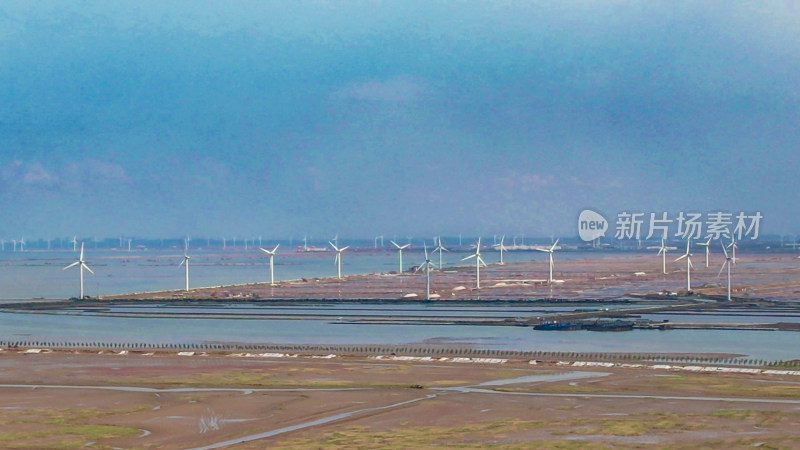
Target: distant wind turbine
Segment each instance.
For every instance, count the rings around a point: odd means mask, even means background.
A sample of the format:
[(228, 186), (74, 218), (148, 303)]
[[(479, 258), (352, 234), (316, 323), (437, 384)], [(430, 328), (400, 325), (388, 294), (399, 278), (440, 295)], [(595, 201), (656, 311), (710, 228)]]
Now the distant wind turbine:
[(178, 266), (185, 266), (185, 291), (189, 292), (189, 262), (191, 258), (188, 254), (188, 239), (185, 246), (184, 258)]
[(329, 243), (333, 248), (336, 252), (335, 259), (335, 264), (337, 265), (337, 269), (338, 279), (341, 279), (341, 253), (348, 248), (350, 247), (348, 246), (344, 246), (346, 247), (339, 248), (331, 242), (329, 240)]
[(420, 270), (424, 269), (426, 274), (426, 300), (430, 300), (430, 273), (431, 267), (436, 267), (431, 261), (428, 255), (427, 249), (427, 245), (424, 243), (424, 250), (425, 260), (415, 271), (415, 273)]
[(432, 251), (435, 252), (439, 251), (439, 263), (438, 267), (440, 270), (443, 268), (442, 259), (442, 252), (445, 251), (449, 252), (449, 250), (442, 246), (441, 236), (438, 237), (438, 242), (437, 247)]
[(535, 247), (536, 250), (548, 253), (549, 257), (549, 272), (548, 283), (553, 284), (553, 277), (554, 259), (553, 255), (558, 243), (558, 238), (550, 248), (545, 248)]
[(705, 248), (705, 260), (706, 268), (710, 267), (709, 266), (709, 262), (710, 250), (711, 237), (706, 242), (702, 243), (698, 243), (697, 245), (706, 247)]
[(731, 268), (732, 258), (728, 254), (725, 248), (724, 244), (721, 244), (725, 257), (725, 261), (722, 266), (718, 274), (718, 278), (721, 275), (723, 270), (727, 267), (727, 301), (731, 301)]
[(692, 254), (690, 252), (690, 240), (687, 239), (687, 246), (686, 253), (675, 260), (678, 261), (685, 258), (687, 262), (687, 291), (691, 291), (691, 270), (693, 266), (691, 262), (691, 258)]
[(269, 255), (270, 277), (270, 285), (275, 287), (274, 276), (274, 266), (273, 261), (277, 250), (280, 244), (277, 244), (271, 251), (260, 247), (258, 248)]
[(480, 267), (482, 264), (485, 268), (487, 266), (481, 257), (480, 251), (481, 243), (481, 238), (479, 237), (477, 242), (476, 249), (475, 253), (464, 258), (462, 258), (462, 261), (473, 258), (475, 258), (476, 264), (476, 289), (480, 289)]
[(80, 299), (84, 299), (84, 278), (83, 271), (84, 269), (88, 271), (94, 275), (94, 273), (86, 264), (84, 260), (84, 247), (83, 243), (81, 243), (79, 259), (71, 264), (70, 264), (61, 270), (65, 270), (74, 266), (79, 266), (80, 290)]
[(727, 248), (732, 249), (732, 264), (736, 265), (736, 250), (738, 247), (735, 240), (734, 236), (732, 234), (731, 239), (731, 241)]
[(73, 251), (77, 251), (77, 236), (74, 236), (72, 241), (73, 247)]
[(500, 253), (500, 260), (499, 264), (503, 265), (504, 261), (503, 257), (504, 251), (505, 251), (509, 250), (504, 245), (504, 235), (500, 238), (499, 244), (495, 244), (494, 246), (497, 247)]
[(661, 246), (657, 255), (661, 255), (662, 257), (662, 273), (666, 275), (666, 255), (668, 250), (664, 240), (663, 238), (661, 241)]
[(394, 240), (390, 240), (391, 243), (398, 249), (399, 257), (399, 273), (402, 274), (403, 272), (403, 262), (402, 255), (403, 249), (408, 248), (411, 244), (400, 245), (395, 242)]

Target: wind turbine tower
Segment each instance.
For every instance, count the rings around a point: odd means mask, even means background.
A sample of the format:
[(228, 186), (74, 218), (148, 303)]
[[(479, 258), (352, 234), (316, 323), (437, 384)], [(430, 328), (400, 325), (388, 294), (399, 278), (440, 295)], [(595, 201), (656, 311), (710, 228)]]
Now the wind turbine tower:
[(403, 264), (402, 255), (403, 249), (408, 248), (411, 244), (400, 245), (395, 242), (394, 240), (390, 240), (391, 243), (398, 249), (399, 257), (399, 274), (403, 274)]
[(346, 247), (339, 248), (331, 242), (329, 240), (329, 243), (333, 248), (336, 252), (335, 259), (335, 261), (334, 261), (337, 266), (337, 273), (338, 279), (341, 279), (341, 253), (348, 248), (350, 247), (348, 246), (344, 246)]
[(270, 285), (275, 287), (274, 276), (274, 257), (278, 248), (280, 244), (277, 244), (271, 251), (260, 247), (258, 248), (269, 255), (270, 277)]
[(438, 250), (439, 256), (439, 265), (438, 267), (441, 271), (443, 267), (442, 260), (442, 252), (445, 251), (449, 252), (449, 250), (442, 246), (441, 236), (439, 236), (438, 239), (438, 244), (436, 248), (432, 251), (437, 252)]
[(662, 273), (666, 275), (666, 261), (667, 247), (666, 247), (664, 239), (662, 239), (661, 242), (661, 246), (657, 255), (661, 255), (662, 257)]
[(84, 246), (82, 242), (81, 244), (79, 258), (78, 260), (70, 264), (61, 270), (65, 270), (74, 266), (79, 266), (80, 292), (80, 299), (84, 299), (84, 277), (83, 273), (84, 269), (88, 271), (94, 275), (94, 273), (86, 264), (84, 258)]
[(551, 247), (547, 248), (536, 248), (536, 250), (548, 253), (549, 257), (549, 272), (548, 283), (551, 284), (553, 283), (553, 277), (554, 259), (553, 255), (556, 248), (558, 244), (558, 240), (556, 240)]
[(692, 254), (690, 252), (690, 240), (687, 239), (687, 246), (686, 253), (675, 260), (678, 261), (685, 258), (687, 262), (687, 291), (691, 291), (691, 270), (693, 266), (691, 262), (691, 258)]
[(727, 301), (731, 302), (731, 268), (732, 258), (728, 254), (725, 248), (724, 244), (721, 244), (725, 257), (725, 261), (722, 266), (718, 275), (719, 276), (722, 272), (727, 266)]
[(505, 251), (509, 250), (504, 246), (504, 235), (500, 238), (499, 244), (495, 244), (494, 246), (497, 247), (500, 253), (500, 260), (499, 264), (503, 265), (504, 263), (504, 257), (503, 259), (504, 251)]
[(705, 263), (707, 269), (709, 267), (709, 263), (710, 249), (711, 237), (706, 242), (702, 243), (698, 243), (697, 245), (706, 247), (705, 248)]
[(188, 254), (188, 238), (185, 246), (185, 250), (183, 259), (179, 265), (180, 266), (185, 266), (185, 291), (189, 292), (189, 262), (191, 258)]
[(426, 300), (430, 300), (431, 296), (430, 291), (430, 276), (431, 266), (435, 267), (431, 261), (428, 255), (427, 248), (426, 244), (424, 244), (424, 248), (425, 260), (415, 271), (416, 272), (424, 268), (426, 272)]
[(481, 257), (480, 251), (481, 243), (481, 238), (479, 237), (477, 242), (476, 249), (475, 253), (464, 258), (462, 258), (462, 261), (473, 258), (475, 258), (476, 264), (476, 289), (480, 289), (480, 268), (482, 264), (485, 268), (487, 266)]

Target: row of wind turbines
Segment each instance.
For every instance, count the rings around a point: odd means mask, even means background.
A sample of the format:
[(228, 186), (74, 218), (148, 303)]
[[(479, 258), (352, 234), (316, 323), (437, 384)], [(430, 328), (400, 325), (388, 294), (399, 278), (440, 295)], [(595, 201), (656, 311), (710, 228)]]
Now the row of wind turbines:
[[(726, 246), (723, 242), (720, 243), (725, 259), (717, 276), (721, 276), (722, 272), (727, 268), (727, 300), (731, 301), (731, 266), (736, 264), (736, 250), (738, 246), (736, 243), (735, 238), (731, 237), (730, 243)], [(691, 252), (691, 240), (687, 239), (686, 252), (682, 255), (674, 260), (675, 262), (686, 259), (687, 291), (691, 291), (691, 272), (694, 267), (691, 260), (693, 255)], [(712, 240), (710, 238), (705, 242), (701, 242), (696, 244), (705, 248), (705, 265), (708, 269), (710, 262), (711, 244)], [(660, 248), (657, 254), (662, 256), (662, 273), (667, 275), (666, 264), (666, 255), (668, 250), (663, 239), (662, 239)], [(728, 255), (728, 249), (732, 251)]]
[[(430, 299), (430, 268), (443, 267), (442, 252), (450, 252), (443, 245), (440, 237), (435, 240), (436, 246), (433, 252), (439, 252), (439, 265), (437, 266), (430, 260), (427, 248), (427, 243), (424, 244), (424, 250), (425, 260), (420, 266), (416, 268), (415, 273), (422, 269), (426, 269), (426, 298)], [(79, 267), (80, 298), (84, 299), (84, 269), (94, 275), (84, 259), (84, 243), (81, 242), (78, 260), (66, 266), (62, 270), (68, 269), (77, 266)], [(185, 280), (184, 291), (190, 291), (189, 276), (190, 263), (191, 257), (188, 253), (188, 238), (184, 243), (184, 255), (178, 266), (185, 269)], [(461, 260), (476, 258), (476, 288), (480, 288), (480, 265), (487, 266), (480, 254), (481, 238), (478, 238), (475, 254), (469, 255)], [(274, 259), (281, 244), (277, 244), (271, 251), (260, 246), (259, 249), (269, 256), (270, 286), (276, 286), (274, 272)], [(342, 279), (341, 267), (342, 261), (342, 253), (351, 246), (340, 247), (330, 240), (329, 244), (335, 252), (334, 263), (337, 267), (337, 278)], [(398, 249), (399, 263), (398, 273), (403, 273), (403, 250), (410, 248), (410, 243), (401, 245), (390, 239), (391, 244)], [(499, 243), (494, 245), (500, 252), (500, 264), (504, 264), (504, 252), (508, 250), (504, 243), (504, 236)], [(552, 253), (556, 246), (558, 241), (551, 248), (539, 250), (550, 252), (550, 274), (549, 281), (552, 282), (553, 262)]]
[[(424, 243), (424, 262), (415, 269), (415, 273), (425, 269), (426, 277), (426, 299), (430, 299), (430, 272), (432, 268), (443, 268), (442, 253), (450, 251), (442, 245), (441, 237), (434, 241), (436, 245), (432, 253), (439, 252), (439, 262), (438, 266), (431, 261), (427, 247), (427, 243)], [(736, 263), (736, 243), (733, 238), (728, 246), (721, 244), (725, 259), (718, 276), (727, 268), (727, 299), (731, 300), (731, 265)], [(79, 266), (80, 292), (80, 299), (84, 298), (84, 270), (94, 274), (87, 264), (84, 258), (84, 244), (81, 242), (78, 260), (61, 269), (63, 270)], [(462, 261), (475, 259), (476, 289), (481, 289), (480, 271), (481, 267), (488, 267), (481, 255), (481, 239), (479, 236), (474, 253), (462, 258)], [(549, 267), (547, 283), (553, 285), (554, 254), (558, 247), (558, 239), (549, 247), (535, 247), (534, 249), (548, 254)], [(687, 291), (691, 291), (691, 272), (694, 266), (691, 261), (691, 241), (687, 240), (686, 252), (675, 260), (675, 262), (685, 259), (687, 266)], [(337, 278), (341, 280), (342, 253), (351, 246), (340, 246), (329, 240), (329, 244), (335, 252), (334, 264), (337, 268)], [(281, 244), (277, 244), (270, 250), (260, 247), (258, 248), (269, 256), (270, 286), (275, 286), (274, 265), (274, 259)], [(189, 278), (189, 268), (191, 258), (188, 254), (188, 238), (184, 246), (184, 255), (178, 266), (183, 266), (185, 270), (185, 291), (190, 291)], [(403, 260), (403, 251), (410, 247), (410, 243), (401, 245), (390, 239), (391, 244), (397, 249), (399, 261), (398, 273), (403, 273), (404, 269)], [(666, 264), (666, 257), (668, 249), (663, 238), (657, 255), (662, 256), (662, 273), (667, 275)], [(500, 253), (500, 265), (504, 264), (504, 252), (509, 250), (504, 246), (504, 235), (498, 243), (493, 245)], [(709, 267), (711, 239), (697, 244), (705, 247), (706, 267)], [(732, 250), (732, 256), (728, 255), (727, 248)]]

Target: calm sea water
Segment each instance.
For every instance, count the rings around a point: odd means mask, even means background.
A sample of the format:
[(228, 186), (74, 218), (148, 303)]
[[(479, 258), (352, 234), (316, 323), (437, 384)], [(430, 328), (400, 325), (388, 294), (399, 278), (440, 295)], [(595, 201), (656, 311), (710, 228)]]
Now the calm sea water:
[[(87, 247), (84, 259), (95, 274), (85, 273), (84, 289), (86, 295), (97, 296), (163, 290), (180, 289), (184, 287), (185, 270), (178, 266), (183, 258), (182, 249), (141, 250), (130, 251), (96, 250)], [(61, 270), (77, 259), (78, 253), (70, 251), (55, 251), (15, 252), (0, 252), (0, 299), (49, 298), (66, 298), (79, 296), (79, 276), (77, 267)], [(252, 247), (248, 252), (194, 249), (190, 250), (190, 287), (204, 287), (269, 281), (268, 255)], [(275, 259), (275, 280), (337, 276), (333, 252), (297, 253), (292, 250), (282, 253), (280, 248)], [(398, 256), (396, 251), (358, 251), (348, 250), (343, 253), (342, 266), (343, 275), (363, 274), (398, 270)], [(508, 261), (533, 260), (542, 262), (542, 277), (546, 276), (547, 267), (546, 254), (533, 251), (507, 252), (503, 258)], [(406, 251), (403, 256), (404, 269), (421, 264), (425, 260), (421, 251)], [(461, 259), (469, 253), (443, 253), (443, 264), (447, 267), (466, 264)], [(499, 261), (499, 252), (485, 251), (483, 257), (488, 264)], [(589, 253), (565, 252), (557, 257), (561, 259), (588, 257)], [(438, 254), (430, 258), (438, 265)]]
[(382, 345), (439, 343), (462, 344), (479, 348), (532, 351), (599, 352), (699, 352), (744, 354), (751, 358), (770, 360), (788, 360), (800, 357), (800, 333), (767, 331), (691, 330), (638, 330), (614, 333), (603, 333), (586, 331), (564, 332), (535, 331), (528, 327), (510, 327), (459, 325), (370, 325), (338, 323), (329, 320), (203, 319), (177, 318), (129, 318), (76, 315), (0, 313), (0, 340), (41, 340), (119, 343), (139, 342), (165, 344), (185, 344), (227, 342), (254, 344), (337, 344), (345, 345), (374, 344)]

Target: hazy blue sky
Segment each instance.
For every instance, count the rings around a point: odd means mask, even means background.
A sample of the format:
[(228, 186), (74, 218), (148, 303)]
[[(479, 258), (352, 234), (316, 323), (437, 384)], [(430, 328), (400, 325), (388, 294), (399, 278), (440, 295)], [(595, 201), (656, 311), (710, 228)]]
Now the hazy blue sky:
[(222, 1), (38, 2), (5, 0), (0, 9), (0, 237), (85, 235), (300, 236), (307, 234), (344, 236), (523, 233), (530, 235), (575, 234), (577, 214), (587, 206), (611, 215), (621, 211), (762, 211), (762, 232), (800, 232), (797, 192), (800, 161), (800, 2), (551, 1), (378, 1)]

